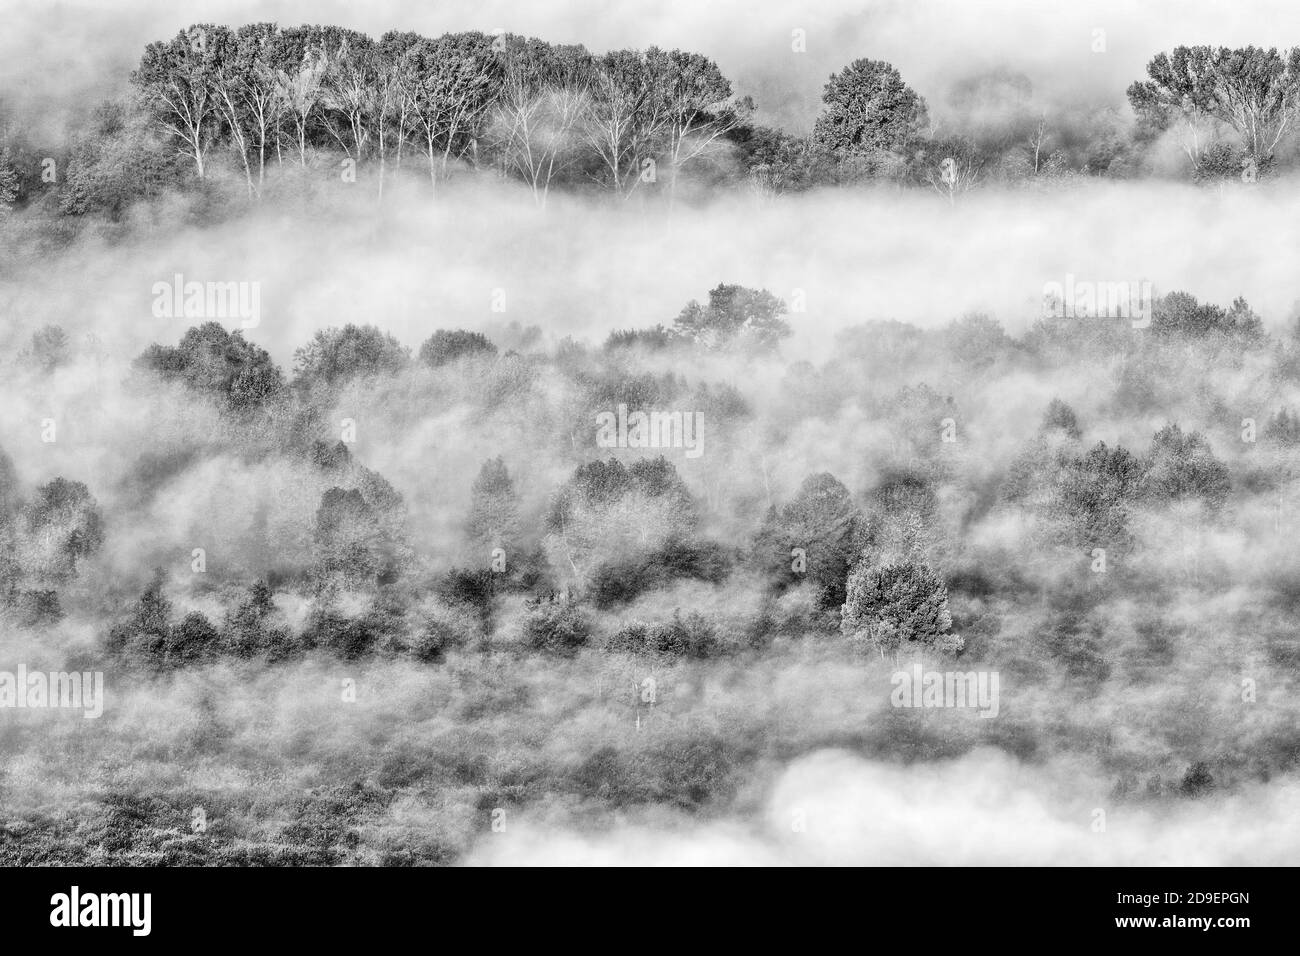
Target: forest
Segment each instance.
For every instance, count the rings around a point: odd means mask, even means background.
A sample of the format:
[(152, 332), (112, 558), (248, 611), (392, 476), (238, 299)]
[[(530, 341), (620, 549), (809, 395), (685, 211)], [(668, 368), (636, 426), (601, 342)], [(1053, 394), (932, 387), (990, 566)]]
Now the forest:
[[(858, 58), (830, 77), (809, 134), (770, 128), (707, 55), (655, 47), (599, 53), (506, 33), (418, 33), (196, 24), (143, 50), (127, 97), (94, 104), (77, 136), (59, 143), (7, 121), (0, 132), (0, 362), (0, 668), (104, 674), (103, 714), (5, 708), (0, 726), (0, 859), (8, 864), (389, 865), (544, 862), (1079, 863), (1283, 861), (1296, 852), (1300, 568), (1292, 547), (1300, 473), (1300, 309), (1278, 237), (1258, 224), (1292, 215), (1300, 50), (1182, 46), (1154, 55), (1117, 108), (1085, 116), (1038, 113), (1028, 78), (1006, 69), (962, 82), (943, 120), (887, 61)], [(895, 675), (913, 667), (995, 676), (996, 710), (891, 705)], [(1042, 291), (1073, 275), (1155, 284), (1149, 319), (1060, 308)], [(259, 315), (212, 315), (211, 284), (257, 283)], [(1127, 268), (1120, 220), (1162, 255)], [(989, 274), (1019, 303), (1001, 318), (981, 302)], [(1059, 251), (1100, 220), (1083, 253)], [(191, 308), (186, 280), (208, 284)]]

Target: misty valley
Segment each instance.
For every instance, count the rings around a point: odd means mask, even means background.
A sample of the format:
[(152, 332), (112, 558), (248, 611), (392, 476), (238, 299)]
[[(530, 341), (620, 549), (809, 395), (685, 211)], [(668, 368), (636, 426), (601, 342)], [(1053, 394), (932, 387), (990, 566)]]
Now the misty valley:
[[(0, 74), (0, 861), (19, 866), (874, 865), (1277, 865), (1300, 854), (1300, 553), (1300, 304), (1291, 252), (1300, 242), (1300, 50), (1177, 45), (1161, 30), (1074, 34), (1089, 73), (998, 46), (982, 59), (900, 58), (913, 21), (892, 6), (872, 14), (898, 31), (801, 27), (769, 13), (680, 35), (646, 20), (618, 44), (626, 23), (491, 30), (445, 13), (338, 13), (349, 25), (296, 24), (324, 15), (287, 2), (282, 23), (138, 15), (103, 33), (114, 54), (87, 91)], [(767, 27), (754, 62), (723, 41)]]

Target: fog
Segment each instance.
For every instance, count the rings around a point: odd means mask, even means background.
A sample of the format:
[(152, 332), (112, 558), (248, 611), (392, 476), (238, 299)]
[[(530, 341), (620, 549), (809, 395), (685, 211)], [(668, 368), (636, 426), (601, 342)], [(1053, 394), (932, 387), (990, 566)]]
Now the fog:
[[(286, 371), (315, 332), (350, 323), (375, 325), (415, 351), (436, 329), (474, 329), (534, 363), (421, 367), (341, 386), (320, 402), (322, 440), (355, 423), (351, 454), (400, 492), (419, 593), (412, 616), (453, 612), (423, 584), (476, 557), (463, 533), (475, 475), (497, 454), (509, 465), (533, 539), (558, 488), (598, 452), (591, 440), (592, 397), (563, 364), (570, 338), (620, 381), (642, 371), (738, 390), (748, 414), (710, 425), (706, 455), (672, 462), (701, 507), (701, 531), (744, 553), (769, 506), (790, 502), (807, 476), (829, 470), (862, 508), (891, 468), (930, 455), (940, 479), (924, 557), (951, 577), (985, 575), (1006, 591), (953, 588), (954, 615), (971, 631), (961, 670), (1002, 669), (1004, 717), (988, 722), (947, 711), (914, 721), (890, 712), (888, 663), (850, 655), (802, 585), (771, 598), (757, 572), (739, 566), (722, 582), (676, 580), (596, 616), (596, 634), (698, 608), (731, 640), (767, 613), (785, 630), (750, 657), (691, 662), (629, 661), (586, 648), (572, 660), (523, 651), (514, 629), (524, 595), (503, 596), (475, 640), (435, 665), (400, 659), (217, 663), (147, 677), (112, 660), (103, 721), (25, 716), (4, 735), (4, 798), (22, 811), (60, 813), (117, 795), (162, 800), (174, 815), (202, 802), (235, 844), (286, 844), (287, 809), (349, 787), (384, 795), (347, 818), (371, 863), (408, 850), (424, 861), (482, 864), (1281, 864), (1297, 859), (1295, 660), (1288, 658), (1296, 519), (1272, 485), (1251, 482), (1276, 449), (1241, 442), (1239, 423), (1300, 403), (1300, 386), (1267, 347), (1236, 358), (1172, 346), (1137, 368), (1151, 395), (1135, 399), (1122, 357), (1086, 353), (1051, 366), (1008, 349), (981, 366), (950, 346), (952, 321), (982, 311), (1021, 337), (1041, 318), (1048, 283), (1144, 281), (1226, 307), (1239, 295), (1282, 337), (1300, 302), (1290, 250), (1300, 247), (1300, 183), (1289, 177), (1211, 188), (1164, 180), (1079, 179), (1052, 189), (982, 187), (953, 202), (923, 189), (830, 188), (772, 198), (733, 188), (674, 205), (561, 193), (539, 210), (524, 189), (461, 170), (431, 197), (420, 182), (337, 181), (326, 173), (310, 192), (273, 175), (264, 202), (205, 220), (192, 196), (164, 196), (49, 252), (14, 223), (0, 289), (1, 440), (24, 494), (59, 475), (86, 483), (104, 514), (107, 542), (60, 595), (67, 617), (45, 629), (5, 625), (0, 655), (36, 666), (100, 657), (104, 638), (160, 567), (177, 613), (200, 611), (216, 622), (267, 565), (249, 543), (264, 532), (285, 568), (308, 567), (322, 494), (339, 480), (280, 447), (283, 420), (235, 420), (206, 397), (131, 369), (150, 343), (174, 345), (195, 321), (154, 315), (154, 284), (184, 279), (260, 284), (261, 321), (242, 332)], [(1300, 30), (1294, 4), (1254, 4), (1248, 17), (1218, 3), (808, 3), (438, 3), (4, 3), (0, 95), (12, 121), (56, 140), (76, 130), (92, 101), (120, 93), (142, 46), (197, 21), (333, 22), (371, 32), (502, 28), (592, 48), (679, 46), (710, 54), (769, 123), (808, 130), (825, 76), (861, 55), (892, 61), (946, 122), (978, 121), (948, 105), (956, 84), (994, 66), (1027, 74), (1037, 103), (1066, 117), (1116, 107), (1151, 55), (1178, 43), (1280, 43)], [(1081, 450), (1103, 441), (1143, 454), (1165, 423), (1201, 432), (1233, 476), (1233, 497), (1220, 517), (1175, 517), (1149, 503), (1132, 509), (1133, 554), (1116, 559), (1123, 585), (1096, 585), (1077, 638), (1113, 670), (1079, 679), (1076, 658), (1050, 649), (1055, 593), (1080, 567), (1050, 515), (1000, 502), (997, 488), (1032, 443), (1053, 397), (1078, 412)], [(771, 356), (636, 354), (621, 366), (598, 348), (611, 331), (665, 324), (722, 282), (769, 290), (789, 304), (792, 336)], [(718, 796), (698, 802), (602, 777), (585, 762), (607, 745), (633, 782), (698, 744)], [(936, 456), (930, 430), (909, 432), (894, 397), (924, 383), (955, 403), (960, 441)], [(46, 324), (67, 329), (75, 346), (69, 364), (43, 375), (21, 353)], [(301, 631), (320, 597), (287, 586), (275, 594), (276, 621)], [(1220, 788), (1196, 799), (1178, 790), (1191, 763), (1212, 761)], [(932, 334), (911, 347), (890, 341), (873, 320), (899, 320)], [(658, 713), (639, 706), (635, 688), (650, 673), (664, 688)], [(210, 555), (206, 579), (188, 571), (195, 547)], [(508, 805), (506, 829), (490, 831), (485, 814)], [(340, 681), (357, 680), (359, 701), (340, 703)], [(790, 51), (793, 29), (807, 30), (807, 53)], [(1241, 699), (1243, 677), (1258, 684), (1258, 702)]]
[(187, 227), (162, 215), (145, 236), (86, 241), (54, 263), (36, 262), (22, 284), (0, 286), (22, 321), (4, 329), (14, 342), (51, 320), (79, 332), (112, 329), (104, 344), (112, 354), (132, 357), (150, 341), (174, 341), (188, 326), (184, 318), (155, 318), (152, 287), (180, 273), (188, 280), (259, 282), (262, 322), (245, 333), (285, 365), (315, 330), (352, 321), (375, 321), (413, 347), (439, 327), (485, 330), (511, 322), (540, 326), (553, 342), (567, 335), (599, 344), (611, 330), (669, 323), (685, 304), (722, 281), (769, 289), (787, 301), (803, 300), (805, 311), (792, 314), (791, 358), (826, 359), (834, 332), (873, 319), (895, 319), (931, 329), (970, 311), (987, 311), (1018, 335), (1043, 316), (1044, 287), (1067, 280), (1152, 283), (1155, 295), (1180, 289), (1217, 303), (1244, 296), (1274, 329), (1289, 321), (1298, 298), (1284, 250), (1300, 240), (1300, 187), (1291, 179), (1214, 191), (1175, 183), (1093, 181), (1055, 192), (981, 190), (956, 205), (920, 191), (840, 191), (759, 201), (742, 195), (669, 212), (563, 196), (537, 211), (522, 190), (468, 183), (433, 202), (422, 194), (392, 191), (378, 210), (365, 180), (328, 189), (317, 210), (276, 204), (217, 226)]
[(621, 819), (599, 838), (576, 831), (557, 835), (527, 820), (516, 831), (485, 838), (467, 862), (471, 865), (678, 866), (1080, 866), (1221, 866), (1288, 865), (1300, 851), (1294, 831), (1284, 821), (1300, 809), (1300, 795), (1293, 784), (1255, 790), (1226, 799), (1157, 813), (1139, 807), (1105, 812), (1105, 792), (1088, 792), (1087, 770), (1074, 765), (1027, 768), (998, 751), (979, 751), (958, 759), (906, 769), (867, 761), (843, 751), (821, 751), (792, 763), (780, 776), (760, 824), (748, 827), (727, 824), (699, 827), (680, 821), (650, 826)]

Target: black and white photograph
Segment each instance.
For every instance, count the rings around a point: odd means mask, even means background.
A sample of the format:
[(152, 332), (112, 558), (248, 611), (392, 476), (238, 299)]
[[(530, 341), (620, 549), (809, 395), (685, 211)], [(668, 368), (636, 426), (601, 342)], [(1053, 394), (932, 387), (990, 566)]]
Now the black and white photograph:
[[(148, 871), (159, 886), (198, 869), (337, 871), (425, 868), (1166, 868), (1156, 901), (1120, 879), (1086, 912), (1116, 938), (1162, 924), (1240, 942), (1252, 901), (1238, 872), (1300, 863), (1300, 6), (1280, 0), (821, 0), (0, 0), (0, 866), (62, 885), (32, 922), (149, 936), (148, 895), (115, 894), (114, 877)], [(103, 885), (59, 877), (60, 868), (92, 868)]]

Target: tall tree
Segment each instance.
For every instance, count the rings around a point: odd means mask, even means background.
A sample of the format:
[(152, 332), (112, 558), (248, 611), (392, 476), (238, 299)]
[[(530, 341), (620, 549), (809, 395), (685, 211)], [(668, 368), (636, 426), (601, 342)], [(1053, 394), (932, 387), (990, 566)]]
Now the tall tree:
[(587, 139), (599, 158), (606, 183), (617, 196), (628, 197), (653, 167), (660, 150), (664, 131), (669, 121), (667, 101), (657, 90), (659, 79), (654, 62), (636, 50), (610, 51), (596, 60), (586, 127)]
[(296, 350), (294, 356), (297, 381), (308, 386), (317, 384), (332, 385), (354, 377), (370, 377), (397, 372), (405, 368), (410, 362), (409, 349), (391, 335), (369, 325), (362, 326), (349, 323), (343, 327), (318, 331), (310, 343)]
[(20, 192), (20, 181), (7, 149), (0, 151), (0, 218), (4, 218), (11, 212)]
[(617, 459), (590, 462), (579, 467), (569, 481), (557, 491), (547, 517), (548, 549), (555, 564), (570, 570), (581, 584), (590, 571), (603, 563), (647, 554), (671, 540), (689, 538), (699, 521), (694, 499), (672, 464), (662, 457), (639, 460), (627, 468)]
[[(268, 62), (267, 48), (277, 33), (273, 23), (255, 23), (242, 26), (233, 33), (223, 28), (209, 37), (215, 65), (212, 75), (212, 90), (219, 114), (229, 135), (231, 146), (240, 160), (249, 197), (258, 196), (264, 183), (267, 148), (278, 138), (278, 127), (283, 104), (273, 71)], [(257, 170), (255, 182), (254, 163)]]
[(412, 51), (418, 80), (415, 88), (413, 106), (416, 125), (424, 142), (431, 185), (436, 185), (439, 173), (445, 174), (450, 159), (462, 157), (476, 146), (480, 122), (496, 96), (500, 86), (501, 62), (492, 45), (492, 38), (478, 31), (446, 35), (417, 44)]
[(317, 117), (324, 94), (324, 78), (326, 67), (324, 49), (311, 28), (301, 27), (284, 30), (275, 38), (268, 55), (268, 62), (288, 134), (297, 150), (300, 165), (306, 167), (309, 132)]
[(413, 32), (390, 31), (382, 36), (377, 48), (377, 138), (380, 163), (379, 195), (382, 200), (389, 155), (393, 153), (399, 168), (407, 136), (411, 132), (415, 111), (415, 94), (418, 77), (416, 71), (416, 50), (422, 38)]
[(792, 334), (790, 327), (781, 317), (787, 312), (786, 304), (767, 290), (757, 290), (734, 284), (720, 284), (710, 291), (707, 306), (691, 301), (674, 320), (674, 334), (694, 343), (713, 349), (722, 349), (737, 345), (758, 350), (774, 349), (780, 341)]
[(663, 100), (665, 154), (668, 160), (670, 176), (670, 197), (674, 194), (679, 171), (691, 160), (702, 155), (720, 139), (744, 122), (753, 110), (750, 101), (733, 102), (731, 85), (714, 61), (700, 54), (674, 50), (666, 52), (652, 46), (646, 53), (647, 64), (656, 81), (656, 95)]
[(323, 98), (322, 118), (329, 134), (349, 158), (359, 165), (368, 153), (380, 113), (378, 86), (380, 59), (373, 40), (363, 34), (349, 30), (341, 30), (327, 38), (324, 48), (325, 70), (322, 78)]
[(504, 77), (500, 93), (493, 107), (489, 128), (506, 167), (527, 182), (537, 205), (545, 207), (552, 183), (580, 158), (578, 131), (589, 109), (592, 78), (591, 57), (582, 46), (554, 47), (539, 40), (511, 38), (504, 51)]
[[(1198, 577), (1199, 541), (1203, 524), (1223, 507), (1231, 489), (1230, 473), (1226, 465), (1217, 459), (1205, 438), (1198, 432), (1185, 432), (1176, 424), (1169, 424), (1153, 436), (1142, 486), (1143, 493), (1152, 507), (1172, 512), (1179, 528), (1185, 570), (1194, 582)], [(1189, 528), (1193, 534), (1190, 546), (1188, 536)]]
[(1148, 80), (1134, 82), (1127, 91), (1130, 104), (1148, 128), (1159, 132), (1181, 120), (1192, 137), (1183, 146), (1194, 165), (1199, 165), (1201, 145), (1195, 121), (1199, 118), (1211, 118), (1235, 130), (1252, 160), (1261, 167), (1269, 163), (1284, 135), (1294, 127), (1300, 108), (1300, 47), (1282, 55), (1275, 48), (1179, 46), (1170, 54), (1160, 53), (1147, 64)]
[(24, 535), (27, 546), (28, 566), (25, 570), (37, 580), (60, 584), (71, 580), (76, 575), (78, 561), (97, 552), (104, 541), (103, 520), (97, 502), (83, 483), (69, 480), (60, 477), (38, 488), (33, 498), (24, 509)]
[(823, 94), (824, 107), (814, 126), (812, 137), (815, 145), (842, 160), (864, 160), (874, 163), (884, 154), (896, 153), (917, 138), (929, 121), (925, 100), (905, 84), (898, 70), (887, 62), (860, 58), (829, 79)]
[(468, 522), (470, 537), (485, 553), (494, 548), (506, 548), (515, 544), (518, 533), (518, 498), (513, 481), (502, 458), (498, 457), (484, 462), (471, 488), (471, 508)]
[(211, 24), (199, 24), (179, 33), (171, 40), (152, 43), (146, 49), (139, 66), (132, 76), (132, 82), (139, 88), (145, 104), (163, 129), (172, 135), (179, 153), (193, 159), (198, 178), (205, 179), (209, 147), (215, 136), (218, 113), (216, 98), (213, 94), (213, 76), (217, 66), (216, 45), (208, 41), (225, 29)]
[[(848, 489), (830, 473), (820, 473), (808, 477), (803, 481), (794, 498), (780, 510), (775, 526), (766, 528), (763, 537), (776, 546), (773, 557), (782, 569), (784, 577), (789, 580), (791, 574), (805, 574), (816, 588), (819, 601), (824, 608), (838, 607), (844, 600), (845, 580), (854, 559), (861, 549), (862, 516), (853, 503)], [(795, 569), (795, 548), (802, 552), (802, 568)]]

